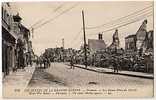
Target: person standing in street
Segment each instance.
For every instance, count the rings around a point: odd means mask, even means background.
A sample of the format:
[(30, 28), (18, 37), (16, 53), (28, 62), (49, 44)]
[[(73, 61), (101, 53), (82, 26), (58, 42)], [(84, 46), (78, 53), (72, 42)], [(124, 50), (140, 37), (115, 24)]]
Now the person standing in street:
[(37, 58), (36, 61), (36, 66), (40, 65), (39, 64), (39, 58)]
[(75, 57), (71, 56), (70, 61), (71, 69), (74, 69), (74, 60), (73, 62), (74, 59), (73, 58)]
[(113, 55), (112, 66), (113, 64), (114, 73), (118, 73), (118, 70), (119, 66), (117, 58), (114, 56)]
[(50, 59), (48, 57), (47, 59), (48, 67), (50, 67), (51, 63)]

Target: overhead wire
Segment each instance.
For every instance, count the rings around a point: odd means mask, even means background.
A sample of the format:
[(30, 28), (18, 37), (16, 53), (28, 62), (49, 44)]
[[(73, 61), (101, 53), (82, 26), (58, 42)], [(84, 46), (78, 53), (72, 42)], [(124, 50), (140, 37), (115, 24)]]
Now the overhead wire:
[[(105, 30), (99, 33), (102, 33), (114, 30), (121, 27), (126, 26), (130, 24), (134, 23), (143, 19), (146, 17), (148, 17), (152, 15), (152, 12), (151, 11), (149, 12), (146, 11), (146, 13), (141, 13), (141, 15), (140, 16), (136, 16), (136, 18), (127, 19), (127, 21), (126, 19), (127, 23), (123, 22), (125, 23), (121, 23), (114, 25), (117, 27), (110, 28), (112, 29)], [(79, 40), (75, 45), (75, 46), (79, 44)], [(93, 35), (91, 34), (86, 34), (89, 35)], [(118, 24), (120, 26), (117, 26)], [(124, 18), (126, 18), (125, 16)], [(123, 18), (123, 17), (122, 16), (122, 18)], [(120, 19), (121, 19), (121, 18), (120, 17)], [(97, 33), (96, 34), (97, 36)], [(95, 34), (94, 33), (94, 35), (95, 35)]]
[[(139, 21), (145, 19), (145, 16), (148, 17), (154, 15), (152, 13), (148, 13), (147, 15), (141, 16), (138, 18), (136, 18), (126, 23), (124, 23), (120, 25), (106, 30), (99, 32), (98, 33), (102, 33), (114, 30), (118, 28), (120, 28), (124, 26), (127, 26), (128, 25)], [(97, 35), (97, 33), (95, 33), (93, 34), (86, 34), (89, 35)]]
[(137, 11), (129, 14), (120, 18), (110, 21), (104, 24), (92, 27), (86, 27), (86, 29), (92, 29), (99, 28), (105, 26), (109, 24), (111, 24), (115, 22), (122, 21), (122, 20), (132, 16), (139, 15), (137, 14), (142, 13), (147, 10), (148, 11), (149, 10), (153, 10), (148, 8), (150, 8), (154, 6), (152, 5), (150, 6), (149, 6), (143, 9)]
[(37, 29), (44, 26), (45, 25), (53, 21), (62, 15), (66, 13), (77, 6), (79, 4), (77, 3), (75, 4), (69, 8), (65, 10), (58, 15), (53, 18), (50, 19), (41, 24), (37, 27), (34, 27), (34, 29)]
[[(123, 20), (117, 23), (114, 23), (107, 26), (108, 27), (110, 27), (118, 25), (126, 22), (130, 20), (134, 20), (134, 19), (142, 16), (146, 16), (148, 14), (153, 12), (151, 11), (149, 12), (148, 12), (137, 15), (134, 17)], [(105, 28), (106, 28), (106, 27), (105, 26)]]
[[(30, 28), (32, 28), (39, 24), (44, 20), (48, 17), (47, 16), (39, 20), (35, 23), (33, 25), (32, 24)], [(64, 6), (64, 3), (55, 8), (52, 12), (55, 13), (56, 12)]]
[[(134, 23), (143, 19), (143, 18), (151, 16), (153, 14), (149, 14), (152, 12), (149, 12), (145, 14), (145, 12), (149, 11), (147, 10), (152, 10), (148, 8), (150, 8), (153, 6), (149, 6), (145, 8), (132, 13), (122, 17), (118, 19), (116, 19), (104, 24), (92, 27), (86, 27), (86, 29), (95, 29), (100, 28), (106, 26), (107, 26), (108, 28), (109, 24), (114, 26), (109, 29), (102, 31), (100, 32), (102, 33), (110, 31), (121, 27), (129, 25), (129, 24)], [(36, 29), (37, 29), (53, 21), (57, 18), (65, 13), (66, 13), (77, 6), (77, 2), (76, 4), (65, 10), (58, 15), (54, 17), (47, 20), (39, 25), (39, 26), (33, 28)], [(72, 43), (72, 45), (76, 43), (77, 41), (75, 40), (79, 38), (78, 37), (80, 34), (82, 30), (82, 27), (81, 29), (76, 35), (73, 39), (72, 41), (75, 41), (70, 43)], [(139, 17), (140, 18), (135, 18), (131, 16)], [(96, 35), (94, 34), (85, 34), (88, 35)], [(120, 22), (116, 24), (115, 23), (115, 22)], [(126, 23), (122, 21), (127, 21)], [(133, 18), (128, 18), (131, 17)], [(141, 16), (138, 16), (139, 15)]]

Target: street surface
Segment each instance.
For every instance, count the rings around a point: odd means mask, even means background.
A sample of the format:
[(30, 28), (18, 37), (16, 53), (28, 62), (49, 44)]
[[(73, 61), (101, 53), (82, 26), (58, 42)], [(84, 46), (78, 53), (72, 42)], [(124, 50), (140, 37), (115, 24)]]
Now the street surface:
[(36, 68), (36, 70), (34, 73), (32, 78), (29, 83), (28, 87), (87, 87), (93, 86), (110, 87), (126, 87), (130, 86), (139, 87), (143, 87), (147, 86), (150, 88), (154, 87), (153, 86), (153, 80), (151, 79), (147, 79), (135, 77), (132, 77), (120, 75), (107, 74), (95, 72), (90, 71), (75, 67), (75, 69), (70, 69), (70, 66), (66, 65), (62, 63), (51, 63), (51, 65), (49, 68), (45, 69), (40, 68)]

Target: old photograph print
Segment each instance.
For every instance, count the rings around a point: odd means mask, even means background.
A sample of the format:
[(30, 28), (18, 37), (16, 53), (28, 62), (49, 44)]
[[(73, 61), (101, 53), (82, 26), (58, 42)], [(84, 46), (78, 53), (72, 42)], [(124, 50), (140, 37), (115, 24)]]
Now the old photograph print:
[(148, 97), (153, 97), (154, 87), (154, 27), (153, 23), (154, 17), (153, 11), (154, 7), (153, 1), (118, 1), (80, 2), (64, 2), (60, 1), (58, 2), (54, 1), (44, 2), (43, 1), (37, 2), (1, 2), (2, 42), (2, 73), (3, 95), (4, 98), (101, 98), (124, 97), (126, 98), (139, 97), (143, 98)]

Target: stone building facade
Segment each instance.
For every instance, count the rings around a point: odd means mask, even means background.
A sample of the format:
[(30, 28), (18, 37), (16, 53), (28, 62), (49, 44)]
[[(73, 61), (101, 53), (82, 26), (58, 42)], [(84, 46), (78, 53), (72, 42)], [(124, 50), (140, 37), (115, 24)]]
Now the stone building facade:
[(15, 50), (16, 46), (16, 35), (17, 34), (13, 33), (12, 29), (13, 31), (13, 15), (11, 9), (11, 7), (9, 3), (2, 3), (2, 71), (4, 76), (9, 74), (15, 66), (16, 62), (15, 63), (16, 59), (15, 54), (16, 50), (15, 52), (16, 48)]
[[(15, 15), (14, 16), (14, 11), (11, 6), (10, 3), (4, 2), (2, 4), (2, 69), (3, 75), (4, 77), (9, 74), (9, 73), (14, 71), (18, 68), (24, 68), (26, 65), (26, 58), (25, 54), (28, 52), (28, 48), (30, 49), (29, 45), (28, 47), (28, 42), (30, 37), (30, 33), (29, 29), (28, 29), (23, 25), (21, 23), (22, 18), (20, 17), (18, 13)], [(32, 50), (32, 47), (31, 48)]]

